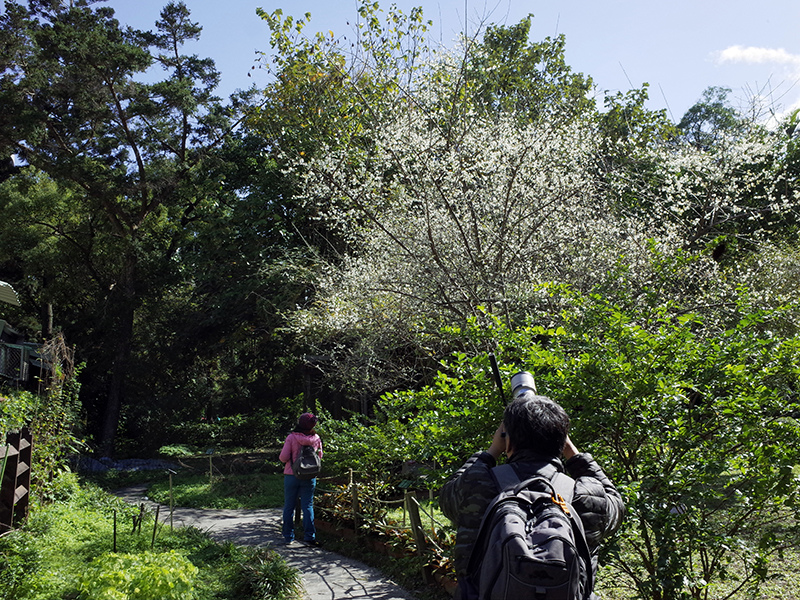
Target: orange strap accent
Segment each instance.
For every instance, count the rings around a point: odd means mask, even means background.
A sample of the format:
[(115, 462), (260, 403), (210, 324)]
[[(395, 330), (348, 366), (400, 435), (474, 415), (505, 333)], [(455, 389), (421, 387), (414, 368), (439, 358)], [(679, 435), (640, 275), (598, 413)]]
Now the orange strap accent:
[(568, 506), (566, 502), (560, 494), (556, 494), (556, 496), (551, 496), (553, 502), (561, 508), (565, 514), (569, 516), (570, 512)]

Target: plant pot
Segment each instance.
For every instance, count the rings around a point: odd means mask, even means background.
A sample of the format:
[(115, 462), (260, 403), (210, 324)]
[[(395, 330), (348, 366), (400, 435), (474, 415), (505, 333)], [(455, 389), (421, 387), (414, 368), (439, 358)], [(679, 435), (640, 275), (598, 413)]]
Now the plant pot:
[(452, 597), (454, 597), (458, 583), (451, 577), (451, 575), (439, 569), (432, 572), (433, 580), (441, 587)]
[(321, 531), (329, 534), (336, 535), (342, 538), (349, 539), (353, 539), (355, 536), (355, 531), (340, 524), (333, 523), (315, 518), (314, 523), (316, 528)]

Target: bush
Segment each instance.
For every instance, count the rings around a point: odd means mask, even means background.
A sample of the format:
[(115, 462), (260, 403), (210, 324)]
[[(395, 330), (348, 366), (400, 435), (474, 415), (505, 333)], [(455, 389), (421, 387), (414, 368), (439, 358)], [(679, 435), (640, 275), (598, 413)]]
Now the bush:
[(156, 598), (160, 600), (190, 600), (193, 596), (194, 580), (199, 570), (184, 557), (171, 551), (164, 553), (143, 552), (138, 554), (106, 554), (95, 559), (89, 564), (85, 573), (81, 576), (78, 587), (84, 600), (152, 600)]
[(35, 410), (38, 403), (37, 399), (30, 392), (22, 391), (15, 391), (6, 395), (0, 395), (0, 434), (3, 440), (8, 432), (19, 430), (28, 423)]
[(301, 581), (297, 571), (287, 565), (285, 561), (273, 551), (268, 549), (246, 549), (246, 560), (240, 563), (240, 570), (236, 580), (236, 593), (239, 598), (251, 598), (255, 600), (286, 600), (298, 597)]
[[(131, 523), (141, 518), (138, 509), (92, 485), (76, 486), (64, 484), (59, 486), (64, 498), (36, 510), (24, 527), (0, 537), (0, 600), (51, 600), (55, 598), (79, 598), (83, 600), (166, 600), (189, 598), (222, 600), (249, 597), (243, 590), (266, 590), (276, 599), (292, 597), (298, 574), (276, 554), (265, 550), (254, 550), (216, 542), (199, 529), (159, 527), (153, 547), (153, 515), (145, 512), (143, 528), (132, 530)], [(113, 518), (117, 516), (117, 536), (113, 536)], [(114, 538), (119, 552), (111, 552)]]
[[(540, 392), (561, 403), (572, 417), (572, 436), (581, 450), (591, 452), (618, 485), (629, 513), (618, 538), (622, 552), (611, 539), (605, 555), (642, 599), (701, 597), (706, 589), (723, 581), (728, 590), (749, 589), (764, 581), (778, 562), (773, 559), (798, 539), (797, 501), (800, 485), (792, 470), (800, 461), (800, 407), (797, 392), (800, 387), (800, 340), (786, 324), (785, 310), (764, 311), (751, 305), (744, 291), (728, 305), (728, 315), (705, 318), (664, 305), (650, 310), (618, 307), (598, 297), (566, 293), (558, 300), (565, 308), (552, 328), (530, 325), (513, 329), (490, 317), (449, 332), (465, 346), (495, 349), (506, 386), (511, 374), (523, 367), (533, 372)], [(433, 385), (417, 392), (399, 392), (383, 396), (373, 425), (353, 423), (342, 429), (330, 428), (327, 447), (335, 456), (334, 465), (349, 458), (357, 468), (376, 473), (391, 473), (391, 466), (409, 459), (446, 466), (437, 473), (441, 482), (475, 450), (486, 448), (504, 410), (492, 383), (487, 355), (458, 353), (444, 365)]]

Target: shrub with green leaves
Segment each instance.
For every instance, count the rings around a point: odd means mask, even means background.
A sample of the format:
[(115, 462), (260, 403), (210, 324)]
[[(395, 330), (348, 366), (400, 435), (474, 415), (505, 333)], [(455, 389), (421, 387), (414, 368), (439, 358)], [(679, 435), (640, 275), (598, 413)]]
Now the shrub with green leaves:
[(620, 536), (626, 553), (614, 559), (642, 598), (705, 598), (714, 585), (723, 585), (726, 594), (764, 582), (776, 556), (796, 539), (798, 483), (792, 468), (799, 462), (800, 433), (798, 400), (800, 341), (795, 335), (779, 336), (773, 333), (783, 328), (785, 309), (763, 311), (749, 304), (746, 293), (734, 299), (727, 321), (710, 320), (697, 314), (676, 312), (665, 306), (644, 316), (626, 312), (599, 298), (578, 298), (582, 309), (564, 317), (564, 334), (551, 337), (548, 349), (539, 349), (531, 359), (542, 390), (564, 405), (573, 417), (573, 433), (580, 447), (593, 453), (617, 482), (626, 500), (628, 517)]
[[(62, 495), (55, 501), (41, 507), (33, 513), (24, 526), (0, 537), (0, 600), (50, 600), (57, 598), (125, 600), (189, 598), (201, 600), (218, 600), (251, 597), (243, 588), (269, 590), (275, 599), (291, 597), (296, 571), (274, 552), (255, 550), (215, 541), (206, 533), (192, 527), (159, 527), (153, 540), (153, 513), (144, 512), (144, 527), (138, 530), (131, 526), (140, 515), (139, 509), (91, 484), (78, 486), (73, 475), (64, 475), (58, 487)], [(114, 535), (114, 515), (118, 524)]]
[(24, 426), (29, 420), (34, 412), (37, 404), (37, 400), (30, 392), (22, 391), (16, 391), (7, 395), (0, 395), (0, 433), (5, 440), (5, 434), (10, 431), (17, 430)]
[(198, 570), (189, 560), (173, 551), (163, 553), (144, 552), (137, 554), (122, 554), (108, 553), (93, 560), (80, 580), (79, 588), (82, 600), (151, 600), (155, 598), (162, 600), (189, 600), (193, 598), (194, 582)]
[(244, 550), (247, 560), (241, 562), (236, 581), (236, 591), (240, 598), (251, 598), (255, 600), (287, 600), (298, 597), (301, 587), (301, 582), (298, 572), (287, 564), (284, 559), (271, 550), (263, 548), (249, 548)]
[(800, 368), (800, 339), (788, 323), (796, 307), (760, 309), (743, 290), (726, 304), (725, 313), (691, 313), (665, 303), (648, 308), (622, 307), (599, 296), (586, 296), (559, 290), (561, 311), (547, 328), (533, 324), (512, 328), (490, 316), (449, 332), (473, 352), (458, 352), (442, 369), (433, 385), (417, 392), (400, 392), (384, 396), (373, 426), (350, 424), (348, 431), (331, 430), (327, 448), (375, 472), (407, 459), (446, 465), (438, 474), (440, 480), (452, 473), (471, 452), (486, 448), (502, 415), (502, 406), (492, 383), (486, 349), (495, 351), (507, 390), (511, 374), (523, 368), (534, 373), (539, 391), (562, 404), (572, 418), (571, 435), (581, 450), (591, 452), (622, 490), (628, 515), (616, 543), (606, 548), (606, 559), (622, 574), (621, 583), (642, 598), (703, 598), (717, 592), (726, 595), (754, 587), (780, 568), (774, 558), (798, 539), (800, 484), (792, 469), (800, 462)]

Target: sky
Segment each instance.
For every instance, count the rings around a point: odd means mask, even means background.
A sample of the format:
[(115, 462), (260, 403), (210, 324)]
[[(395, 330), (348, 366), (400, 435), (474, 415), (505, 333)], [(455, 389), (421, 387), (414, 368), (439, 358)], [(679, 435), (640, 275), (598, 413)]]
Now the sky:
[[(675, 122), (699, 99), (708, 86), (720, 86), (732, 89), (729, 97), (734, 106), (745, 109), (757, 98), (759, 106), (772, 107), (781, 114), (800, 105), (800, 0), (606, 0), (602, 2), (555, 0), (395, 0), (394, 4), (405, 12), (420, 5), (426, 18), (434, 21), (430, 34), (435, 42), (451, 48), (460, 31), (474, 32), (480, 22), (512, 25), (532, 13), (531, 40), (536, 41), (559, 34), (566, 35), (566, 63), (574, 70), (591, 76), (599, 91), (624, 92), (649, 82), (650, 109), (665, 109)], [(213, 58), (223, 78), (218, 93), (224, 97), (236, 90), (267, 83), (265, 71), (251, 71), (257, 51), (269, 52), (268, 27), (255, 13), (258, 6), (270, 13), (280, 7), (285, 15), (300, 17), (311, 12), (311, 31), (333, 31), (336, 36), (351, 34), (353, 21), (357, 18), (358, 0), (184, 0), (194, 20), (204, 28), (200, 41), (186, 47), (185, 52)], [(109, 0), (120, 22), (142, 29), (152, 29), (166, 0)], [(393, 3), (381, 0), (384, 10)]]

